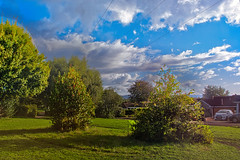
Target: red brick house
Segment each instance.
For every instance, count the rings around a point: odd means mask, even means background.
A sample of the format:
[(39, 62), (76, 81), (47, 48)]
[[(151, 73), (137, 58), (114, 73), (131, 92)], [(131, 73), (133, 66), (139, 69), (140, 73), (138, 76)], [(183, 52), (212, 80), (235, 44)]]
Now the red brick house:
[(240, 95), (235, 95), (231, 96), (218, 96), (214, 97), (211, 99), (201, 99), (200, 101), (202, 105), (203, 108), (205, 108), (205, 116), (208, 117), (213, 117), (217, 111), (219, 111), (221, 109), (229, 109), (233, 111), (233, 113), (239, 113)]

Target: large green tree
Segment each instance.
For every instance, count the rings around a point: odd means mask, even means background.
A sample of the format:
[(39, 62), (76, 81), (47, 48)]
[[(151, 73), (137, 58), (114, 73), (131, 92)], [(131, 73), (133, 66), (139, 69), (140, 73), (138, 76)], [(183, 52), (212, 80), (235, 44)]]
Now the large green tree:
[(153, 88), (151, 84), (149, 82), (141, 80), (136, 81), (134, 84), (132, 84), (128, 90), (128, 91), (130, 94), (130, 98), (131, 102), (134, 102), (139, 103), (143, 101), (147, 101), (149, 97), (151, 92), (152, 92)]
[(33, 96), (39, 94), (48, 86), (49, 68), (48, 63), (47, 63), (43, 54), (39, 54), (39, 52), (34, 44), (30, 34), (21, 27), (17, 26), (17, 24), (12, 24), (8, 21), (5, 23), (1, 23), (0, 26), (0, 101), (7, 101), (10, 99), (15, 99), (18, 97), (24, 97)]
[(210, 85), (206, 86), (204, 89), (203, 98), (210, 99), (215, 96), (227, 96), (229, 95), (229, 91), (224, 88), (220, 86)]
[(97, 117), (108, 118), (114, 118), (119, 110), (120, 109), (119, 107), (122, 102), (123, 102), (123, 98), (116, 92), (115, 92), (113, 88), (108, 88), (103, 91), (101, 103), (99, 105), (96, 109), (96, 115)]
[(55, 58), (51, 61), (50, 62), (50, 66), (51, 70), (49, 80), (49, 86), (46, 90), (39, 98), (43, 99), (44, 100), (48, 100), (44, 97), (49, 97), (50, 94), (55, 82), (56, 76), (57, 78), (59, 74), (62, 75), (68, 72), (69, 68), (72, 67), (77, 71), (83, 82), (86, 87), (87, 91), (90, 95), (92, 98), (93, 102), (97, 105), (101, 98), (102, 92), (103, 90), (101, 77), (99, 71), (92, 69), (87, 65), (87, 61), (86, 58), (80, 59), (76, 56), (72, 56), (68, 62), (65, 57), (59, 58)]
[(87, 91), (91, 96), (94, 103), (97, 104), (101, 98), (102, 92), (103, 92), (101, 76), (99, 72), (95, 69), (91, 69), (87, 64), (87, 61), (85, 57), (81, 60), (76, 56), (72, 56), (69, 61), (69, 66), (74, 67), (78, 72), (80, 75), (87, 89)]
[(38, 97), (39, 100), (44, 102), (46, 105), (48, 102), (48, 97), (49, 97), (51, 92), (54, 88), (55, 79), (59, 76), (57, 75), (63, 75), (63, 74), (68, 72), (69, 69), (68, 64), (68, 63), (65, 57), (61, 57), (63, 58), (55, 58), (51, 61), (49, 61), (49, 65), (50, 69), (51, 69), (50, 74), (48, 81), (49, 84), (45, 91), (40, 95)]

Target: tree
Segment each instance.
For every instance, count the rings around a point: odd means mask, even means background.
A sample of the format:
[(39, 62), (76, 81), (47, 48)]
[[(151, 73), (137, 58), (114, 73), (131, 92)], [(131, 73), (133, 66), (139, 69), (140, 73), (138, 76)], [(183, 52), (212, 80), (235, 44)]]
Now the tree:
[(50, 71), (50, 75), (48, 79), (48, 82), (49, 84), (45, 91), (40, 94), (37, 98), (38, 100), (42, 102), (48, 106), (49, 97), (51, 93), (51, 92), (54, 88), (55, 79), (60, 75), (63, 75), (69, 71), (69, 69), (67, 61), (65, 57), (61, 57), (63, 58), (55, 58), (51, 61), (49, 61), (49, 66), (51, 70)]
[(119, 105), (123, 102), (123, 98), (115, 92), (113, 88), (108, 88), (104, 90), (102, 96), (102, 101), (96, 109), (96, 115), (97, 117), (108, 118), (113, 118), (115, 117), (117, 112), (119, 109)]
[(220, 86), (209, 85), (204, 88), (203, 98), (210, 99), (215, 96), (227, 96), (229, 95), (229, 91), (224, 88), (223, 88)]
[(141, 80), (136, 81), (132, 86), (131, 84), (130, 88), (128, 90), (128, 91), (130, 94), (130, 98), (131, 102), (135, 102), (139, 103), (143, 101), (147, 101), (149, 96), (150, 96), (150, 94), (153, 89), (152, 85), (148, 82)]
[[(186, 141), (195, 142), (212, 143), (213, 139), (211, 131), (209, 130), (207, 126), (201, 126), (200, 120), (203, 114), (203, 110), (201, 108), (199, 103), (195, 102), (193, 98), (189, 97), (190, 93), (184, 93), (180, 88), (180, 83), (176, 81), (175, 77), (170, 71), (166, 71), (162, 69), (160, 73), (160, 80), (156, 82), (156, 84), (150, 96), (148, 106), (137, 114), (135, 121), (132, 121), (132, 128), (133, 132), (132, 135), (137, 139), (148, 141)], [(192, 122), (194, 119), (196, 122)]]
[(55, 57), (53, 61), (50, 61), (50, 66), (51, 70), (49, 80), (49, 86), (46, 90), (39, 98), (43, 100), (48, 105), (47, 97), (49, 97), (50, 93), (53, 88), (55, 82), (53, 81), (58, 77), (59, 73), (61, 76), (69, 71), (69, 67), (73, 67), (78, 73), (86, 87), (87, 91), (90, 95), (92, 99), (96, 106), (97, 105), (101, 98), (102, 92), (103, 90), (101, 77), (99, 71), (98, 71), (94, 69), (90, 69), (88, 65), (87, 66), (87, 61), (85, 57), (81, 60), (77, 57), (76, 56), (72, 56), (68, 62), (65, 58), (56, 58)]
[(98, 71), (94, 69), (90, 69), (88, 65), (87, 66), (87, 61), (85, 57), (81, 60), (78, 57), (74, 56), (73, 55), (69, 61), (69, 66), (74, 67), (78, 72), (80, 75), (87, 89), (87, 92), (91, 95), (93, 102), (97, 105), (101, 98), (102, 92), (103, 92), (101, 76), (99, 72), (100, 71)]
[(94, 115), (94, 106), (91, 98), (89, 94), (87, 93), (86, 88), (79, 74), (74, 70), (75, 69), (70, 67), (69, 72), (65, 73), (63, 76), (59, 75), (54, 84), (54, 90), (52, 90), (50, 98), (50, 111), (51, 111), (53, 127), (58, 130), (63, 131), (68, 131), (75, 130), (79, 128), (81, 129), (85, 129), (90, 122), (91, 119)]
[(48, 80), (50, 70), (48, 65), (43, 54), (39, 54), (39, 52), (33, 43), (32, 39), (28, 32), (24, 31), (22, 27), (17, 26), (16, 23), (11, 25), (9, 21), (6, 21), (6, 23), (1, 23), (0, 26), (0, 101), (9, 101), (10, 99), (14, 99), (14, 101), (19, 97), (24, 97), (33, 96), (41, 93), (48, 85), (47, 78)]

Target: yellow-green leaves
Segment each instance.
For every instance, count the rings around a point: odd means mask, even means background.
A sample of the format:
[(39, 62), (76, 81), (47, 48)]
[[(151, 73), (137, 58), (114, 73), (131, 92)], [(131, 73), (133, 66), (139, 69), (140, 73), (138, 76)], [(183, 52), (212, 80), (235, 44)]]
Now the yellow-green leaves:
[(84, 129), (90, 122), (90, 120), (94, 114), (94, 106), (92, 100), (90, 96), (87, 92), (86, 88), (79, 74), (75, 70), (75, 69), (70, 67), (69, 72), (68, 72), (63, 75), (59, 75), (54, 84), (54, 88), (51, 94), (49, 101), (51, 112), (53, 118), (52, 120), (54, 128), (61, 131), (67, 131), (74, 130), (78, 128), (80, 128)]
[(194, 101), (194, 99), (189, 96), (191, 92), (189, 93), (184, 93), (180, 88), (180, 84), (170, 70), (161, 69), (160, 74), (160, 79), (157, 81), (149, 100), (148, 107), (137, 115), (136, 118), (135, 124), (132, 124), (133, 133), (132, 134), (135, 138), (147, 141), (188, 141), (193, 142), (212, 143), (211, 131), (209, 129), (198, 127), (202, 118), (203, 114), (203, 110), (201, 109), (200, 104)]
[(17, 26), (17, 24), (12, 24), (8, 21), (5, 23), (1, 23), (0, 26), (1, 30), (0, 31), (0, 99), (7, 97), (12, 97), (16, 96), (23, 97), (32, 96), (40, 93), (46, 88), (48, 84), (47, 79), (48, 79), (50, 70), (44, 56), (39, 54), (38, 50), (32, 42), (31, 36), (21, 27)]

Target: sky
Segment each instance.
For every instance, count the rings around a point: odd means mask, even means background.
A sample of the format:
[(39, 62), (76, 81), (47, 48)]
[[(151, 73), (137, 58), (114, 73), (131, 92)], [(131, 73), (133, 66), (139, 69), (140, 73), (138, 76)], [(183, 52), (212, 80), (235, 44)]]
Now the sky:
[(3, 20), (17, 21), (18, 25), (23, 26), (31, 35), (40, 53), (44, 53), (48, 61), (56, 57), (65, 57), (68, 59), (72, 56), (77, 56), (80, 58), (86, 57), (88, 61), (89, 66), (100, 71), (102, 78), (104, 87), (113, 87), (121, 95), (129, 95), (127, 89), (137, 80), (143, 80), (153, 82), (159, 79), (158, 75), (160, 68), (165, 65), (176, 75), (177, 79), (185, 90), (194, 89), (196, 95), (202, 95), (205, 86), (210, 85), (214, 85), (221, 86), (230, 91), (230, 94), (240, 94), (240, 0), (76, 0), (0, 0), (0, 6), (1, 16)]

